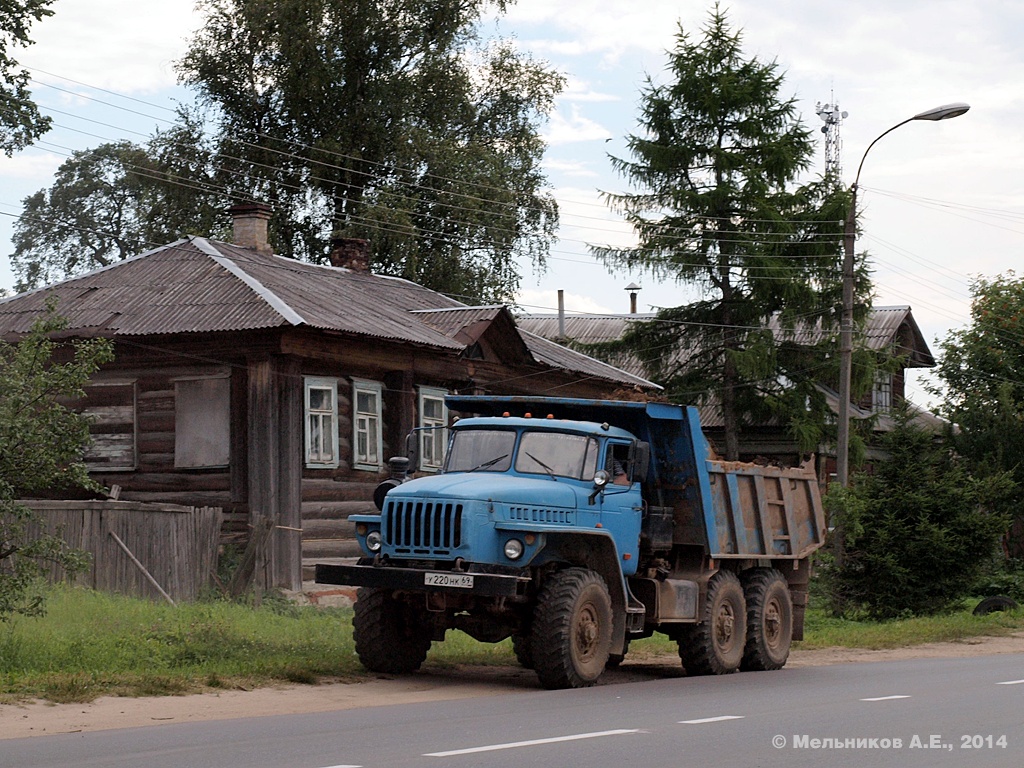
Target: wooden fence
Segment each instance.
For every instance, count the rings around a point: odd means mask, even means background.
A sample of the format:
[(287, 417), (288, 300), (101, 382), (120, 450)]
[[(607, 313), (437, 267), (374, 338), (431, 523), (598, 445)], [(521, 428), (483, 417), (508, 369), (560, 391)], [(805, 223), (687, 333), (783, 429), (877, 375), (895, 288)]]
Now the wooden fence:
[[(222, 513), (220, 508), (118, 501), (19, 501), (38, 515), (42, 530), (61, 536), (70, 546), (92, 553), (91, 566), (77, 577), (77, 582), (99, 590), (135, 596), (182, 601), (194, 600), (209, 583), (216, 568)], [(50, 577), (60, 579), (64, 575), (55, 568)]]

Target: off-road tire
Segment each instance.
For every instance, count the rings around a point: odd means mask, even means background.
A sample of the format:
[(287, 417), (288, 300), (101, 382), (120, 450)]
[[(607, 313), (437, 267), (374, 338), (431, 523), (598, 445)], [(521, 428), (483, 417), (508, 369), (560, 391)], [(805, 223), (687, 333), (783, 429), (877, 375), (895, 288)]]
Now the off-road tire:
[(366, 587), (359, 589), (354, 607), (353, 630), (356, 652), (362, 665), (370, 671), (388, 674), (406, 674), (417, 670), (422, 664), (431, 645), (430, 633), (422, 614), (407, 603), (395, 598), (392, 590)]
[(1019, 607), (1017, 602), (1013, 598), (1002, 595), (997, 595), (984, 598), (973, 610), (973, 615), (986, 615), (993, 612), (1013, 610)]
[(534, 663), (529, 634), (516, 634), (512, 636), (512, 645), (515, 656), (520, 665), (527, 669), (534, 669)]
[(578, 688), (593, 685), (603, 672), (609, 656), (612, 628), (612, 606), (607, 586), (601, 575), (584, 568), (570, 568), (552, 574), (541, 589), (532, 622), (531, 641), (532, 660), (540, 683), (548, 689)]
[(745, 648), (741, 665), (741, 670), (762, 671), (782, 669), (788, 659), (792, 640), (793, 620), (793, 609), (791, 593), (784, 575), (776, 569), (766, 568), (758, 568), (745, 571), (741, 578), (746, 602), (747, 631)]
[(684, 626), (680, 633), (678, 642), (680, 658), (688, 676), (731, 674), (739, 669), (743, 656), (746, 638), (746, 606), (743, 589), (737, 576), (729, 571), (719, 571), (709, 580), (702, 621), (697, 624)]

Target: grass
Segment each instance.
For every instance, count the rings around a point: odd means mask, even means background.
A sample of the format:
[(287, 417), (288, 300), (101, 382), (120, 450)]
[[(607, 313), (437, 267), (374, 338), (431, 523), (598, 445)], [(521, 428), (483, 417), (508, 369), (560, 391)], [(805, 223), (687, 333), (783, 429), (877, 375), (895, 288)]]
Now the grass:
[(47, 601), (47, 616), (39, 618), (16, 617), (0, 627), (0, 698), (40, 697), (55, 701), (86, 701), (101, 695), (143, 695), (180, 694), (208, 688), (246, 688), (282, 682), (315, 682), (323, 677), (346, 679), (364, 674), (355, 655), (350, 628), (351, 610), (305, 610), (280, 602), (257, 608), (217, 600), (175, 607), (77, 589), (55, 589)]
[[(79, 589), (57, 588), (50, 593), (47, 616), (35, 618), (17, 617), (0, 625), (0, 704), (34, 697), (57, 702), (85, 702), (102, 695), (144, 696), (177, 695), (211, 689), (242, 689), (284, 683), (315, 684), (323, 680), (354, 680), (371, 677), (358, 663), (352, 638), (350, 609), (303, 608), (271, 599), (258, 608), (224, 601), (210, 601), (176, 607)], [(886, 648), (1009, 633), (1024, 628), (1024, 614), (1020, 611), (975, 617), (967, 610), (942, 616), (885, 622), (839, 620), (813, 609), (808, 612), (805, 638), (797, 648), (851, 647)], [(445, 642), (434, 644), (425, 666), (443, 669), (463, 665), (515, 665), (510, 641), (494, 644), (480, 643), (459, 632), (450, 632)], [(676, 645), (661, 635), (631, 643), (630, 659), (676, 654)]]
[[(975, 617), (969, 609), (934, 616), (885, 621), (859, 621), (835, 618), (823, 610), (808, 610), (805, 627), (805, 639), (794, 647), (806, 649), (837, 647), (880, 649), (903, 647), (926, 643), (958, 641), (977, 636), (1000, 636), (1024, 629), (1024, 611), (1000, 612)], [(972, 609), (976, 600), (970, 603)]]

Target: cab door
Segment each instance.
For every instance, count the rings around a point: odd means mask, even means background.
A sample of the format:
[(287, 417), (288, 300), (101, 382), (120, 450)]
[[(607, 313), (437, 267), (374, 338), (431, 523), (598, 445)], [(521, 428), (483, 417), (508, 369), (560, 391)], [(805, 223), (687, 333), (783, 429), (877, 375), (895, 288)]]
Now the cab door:
[(611, 479), (599, 495), (601, 510), (602, 525), (615, 540), (623, 573), (628, 576), (636, 571), (643, 508), (641, 493), (641, 478), (637, 476), (637, 467), (634, 461), (633, 443), (626, 441), (608, 440), (606, 444), (602, 467), (609, 473)]

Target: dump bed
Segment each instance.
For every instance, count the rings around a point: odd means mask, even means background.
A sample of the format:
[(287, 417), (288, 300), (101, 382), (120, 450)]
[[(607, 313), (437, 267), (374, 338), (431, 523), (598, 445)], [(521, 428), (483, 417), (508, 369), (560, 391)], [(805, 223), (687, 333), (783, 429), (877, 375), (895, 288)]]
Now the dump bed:
[(787, 468), (723, 461), (714, 456), (702, 432), (696, 408), (663, 403), (507, 396), (447, 396), (448, 408), (467, 414), (547, 417), (604, 423), (623, 428), (651, 446), (651, 460), (644, 488), (644, 501), (650, 509), (671, 510), (673, 545), (701, 546), (714, 558), (740, 558), (803, 559), (823, 544), (825, 534), (824, 517), (817, 480), (812, 466)]

